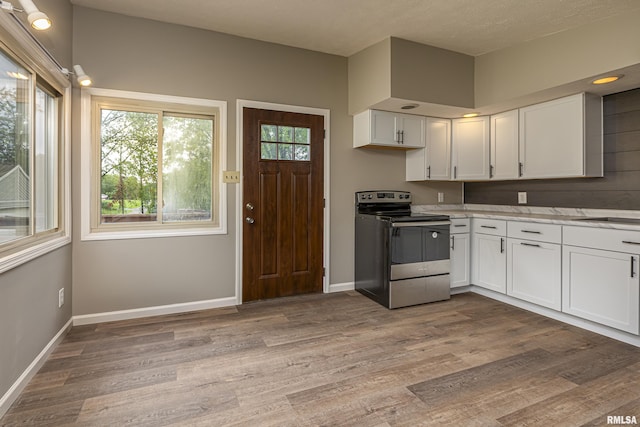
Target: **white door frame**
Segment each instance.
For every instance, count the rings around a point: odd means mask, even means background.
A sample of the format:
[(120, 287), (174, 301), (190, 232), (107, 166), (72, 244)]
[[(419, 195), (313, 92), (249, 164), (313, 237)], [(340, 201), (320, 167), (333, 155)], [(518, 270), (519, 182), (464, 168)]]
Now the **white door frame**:
[(243, 172), (243, 108), (252, 108), (317, 115), (324, 117), (325, 136), (324, 143), (324, 186), (323, 191), (325, 202), (323, 214), (323, 265), (325, 273), (323, 277), (323, 293), (329, 293), (330, 263), (330, 187), (330, 110), (316, 108), (238, 99), (236, 103), (236, 161), (237, 169), (240, 173), (240, 181), (236, 188), (236, 304), (242, 304), (242, 275), (243, 259), (242, 255), (243, 229), (243, 218), (244, 210), (242, 206), (243, 198), (243, 187), (244, 183)]

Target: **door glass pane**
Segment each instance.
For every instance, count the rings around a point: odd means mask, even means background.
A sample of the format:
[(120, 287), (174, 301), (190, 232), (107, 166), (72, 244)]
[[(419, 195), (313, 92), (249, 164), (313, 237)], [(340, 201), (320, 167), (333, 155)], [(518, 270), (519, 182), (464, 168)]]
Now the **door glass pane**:
[(261, 146), (261, 159), (266, 160), (277, 160), (277, 144), (275, 143), (262, 143)]
[(135, 112), (111, 109), (101, 109), (101, 223), (156, 221), (157, 204), (158, 142), (158, 115), (154, 113)]
[(56, 148), (58, 142), (57, 119), (57, 99), (41, 89), (37, 87), (36, 92), (35, 137), (35, 217), (36, 233), (57, 228), (57, 198), (58, 172)]
[(294, 129), (293, 127), (285, 126), (278, 126), (278, 141), (281, 142), (294, 142)]
[(29, 161), (30, 151), (30, 124), (31, 74), (0, 51), (0, 243), (17, 239), (31, 234), (29, 221), (30, 215), (30, 196), (31, 174)]
[(261, 125), (261, 140), (264, 141), (269, 142), (273, 141), (273, 142), (277, 141), (277, 126), (275, 125), (263, 125), (265, 124)]
[(192, 221), (203, 221), (211, 219), (212, 207), (212, 164), (213, 142), (213, 119), (206, 117), (183, 117), (166, 115), (163, 120), (164, 133), (163, 140), (162, 184), (163, 204), (163, 222)]
[(300, 161), (309, 161), (310, 159), (310, 147), (306, 145), (296, 145), (295, 148), (295, 160)]
[(309, 144), (310, 142), (310, 129), (308, 128), (295, 128), (295, 143), (302, 144)]
[(293, 160), (294, 156), (293, 155), (293, 145), (291, 144), (279, 144), (278, 147), (278, 159), (281, 160)]

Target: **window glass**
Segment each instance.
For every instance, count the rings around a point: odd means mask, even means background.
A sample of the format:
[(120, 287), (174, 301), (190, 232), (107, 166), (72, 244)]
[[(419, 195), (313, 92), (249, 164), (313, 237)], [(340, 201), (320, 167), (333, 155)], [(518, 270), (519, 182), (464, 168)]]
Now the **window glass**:
[(29, 111), (32, 104), (31, 95), (32, 78), (29, 72), (0, 51), (0, 243), (11, 241), (31, 234), (30, 219), (31, 214), (30, 191), (31, 186), (30, 161), (30, 137), (31, 121)]
[(52, 230), (58, 228), (58, 205), (57, 201), (58, 189), (58, 160), (57, 156), (58, 140), (58, 124), (57, 99), (46, 91), (38, 87), (36, 91), (35, 136), (35, 224), (36, 232)]
[(157, 217), (158, 126), (159, 118), (158, 114), (114, 109), (101, 109), (101, 144), (101, 223), (126, 222), (140, 222), (155, 221)]
[(162, 169), (163, 221), (167, 222), (211, 220), (212, 215), (212, 161), (214, 126), (212, 118), (199, 117), (184, 117), (165, 115), (163, 119), (163, 152)]
[(145, 223), (154, 226), (161, 224), (183, 224), (190, 223), (214, 225), (217, 220), (214, 216), (216, 187), (214, 176), (215, 142), (215, 116), (188, 112), (171, 112), (163, 111), (160, 104), (139, 102), (134, 109), (124, 100), (102, 98), (97, 101), (100, 123), (98, 135), (100, 148), (99, 207), (99, 223), (112, 228), (118, 224)]

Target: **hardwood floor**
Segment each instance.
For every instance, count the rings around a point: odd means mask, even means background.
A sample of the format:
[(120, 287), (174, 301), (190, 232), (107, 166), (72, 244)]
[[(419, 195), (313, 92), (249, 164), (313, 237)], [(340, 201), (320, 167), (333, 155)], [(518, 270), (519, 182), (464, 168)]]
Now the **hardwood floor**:
[(640, 349), (473, 294), (456, 295), (449, 301), (389, 311), (355, 292), (285, 298), (200, 312), (74, 327), (0, 422), (1, 426), (101, 426), (142, 425), (210, 426), (229, 425), (266, 426), (412, 426), (421, 425), (474, 426), (607, 426), (607, 415), (634, 416), (640, 421)]

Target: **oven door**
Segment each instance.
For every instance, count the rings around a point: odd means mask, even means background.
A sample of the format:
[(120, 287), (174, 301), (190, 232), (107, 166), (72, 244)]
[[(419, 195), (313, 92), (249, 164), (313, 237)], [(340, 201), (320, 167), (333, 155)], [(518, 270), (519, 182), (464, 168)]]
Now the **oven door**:
[(450, 256), (449, 248), (450, 240), (450, 221), (427, 221), (423, 222), (400, 222), (392, 223), (390, 230), (390, 253), (391, 275), (390, 280), (406, 279), (407, 278), (448, 274), (450, 270), (449, 260)]

